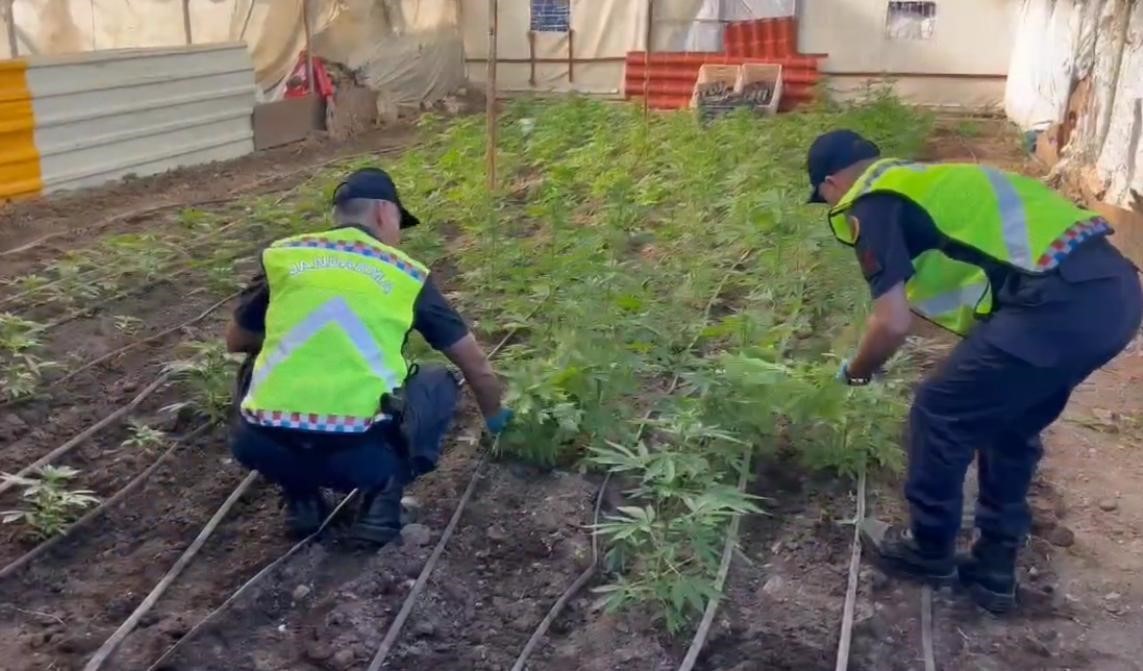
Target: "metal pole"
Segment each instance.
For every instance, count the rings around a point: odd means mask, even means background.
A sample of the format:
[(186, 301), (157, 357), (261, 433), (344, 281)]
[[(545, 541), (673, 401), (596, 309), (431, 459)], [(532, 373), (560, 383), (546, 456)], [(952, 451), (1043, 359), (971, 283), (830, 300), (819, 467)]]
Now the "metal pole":
[(185, 43), (189, 45), (193, 44), (190, 9), (190, 0), (182, 0), (182, 8)]
[(486, 150), (487, 173), (487, 186), (490, 192), (496, 189), (496, 148), (498, 131), (497, 124), (496, 94), (497, 88), (497, 50), (498, 18), (498, 0), (489, 0), (489, 34), (486, 93), (487, 146)]
[(19, 56), (19, 52), (16, 27), (16, 23), (14, 13), (14, 4), (15, 0), (8, 0), (4, 3), (6, 14), (5, 19), (6, 23), (8, 40), (10, 51), (10, 58), (16, 58)]
[(645, 121), (649, 116), (649, 87), (650, 75), (649, 71), (652, 48), (654, 16), (654, 0), (647, 0), (647, 21), (645, 37), (645, 48), (643, 92), (643, 110)]
[(302, 0), (303, 19), (305, 39), (306, 67), (308, 86), (309, 91), (312, 95), (316, 92), (315, 71), (312, 50), (312, 36), (311, 13), (310, 0)]

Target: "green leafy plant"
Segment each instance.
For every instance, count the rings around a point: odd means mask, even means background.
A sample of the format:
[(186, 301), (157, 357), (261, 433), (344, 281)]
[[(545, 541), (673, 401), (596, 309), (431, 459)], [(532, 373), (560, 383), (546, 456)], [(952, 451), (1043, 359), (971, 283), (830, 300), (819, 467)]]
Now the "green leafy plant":
[(50, 538), (62, 532), (75, 517), (77, 513), (98, 503), (100, 499), (89, 489), (68, 489), (69, 483), (79, 475), (79, 471), (71, 467), (46, 465), (38, 469), (34, 475), (26, 477), (4, 474), (1, 479), (22, 488), (21, 497), (24, 508), (0, 512), (0, 520), (4, 523), (25, 522), (39, 538)]
[[(614, 574), (604, 593), (611, 608), (650, 602), (673, 632), (683, 627), (713, 593), (715, 560), (727, 520), (736, 512), (756, 512), (758, 503), (731, 487), (746, 452), (790, 451), (807, 467), (851, 475), (865, 468), (895, 468), (901, 463), (899, 440), (905, 385), (895, 381), (853, 392), (832, 380), (838, 363), (831, 353), (853, 347), (868, 297), (852, 255), (830, 238), (820, 211), (805, 207), (804, 151), (818, 133), (845, 126), (876, 141), (888, 155), (913, 156), (932, 129), (932, 117), (905, 106), (882, 89), (871, 89), (865, 101), (824, 105), (764, 119), (737, 113), (703, 128), (687, 113), (644, 118), (638, 109), (581, 99), (512, 101), (502, 118), (499, 149), (500, 185), (489, 192), (480, 160), (485, 148), (483, 119), (424, 120), (425, 141), (392, 166), (409, 207), (447, 229), (445, 237), (410, 235), (413, 254), (453, 251), (446, 268), (466, 286), (457, 302), (477, 331), (494, 341), (513, 323), (517, 344), (503, 352), (497, 367), (505, 374), (516, 421), (498, 445), (506, 455), (547, 464), (584, 459), (589, 466), (611, 470), (632, 482), (628, 506), (601, 525)], [(640, 418), (650, 409), (659, 418), (637, 439)]]
[(164, 444), (167, 437), (165, 432), (153, 428), (145, 423), (133, 419), (129, 421), (129, 437), (122, 442), (121, 446), (126, 448), (143, 449), (147, 449), (160, 446)]
[(186, 400), (166, 406), (163, 410), (167, 412), (189, 412), (214, 422), (222, 422), (228, 417), (232, 400), (236, 366), (221, 343), (211, 342), (188, 343), (185, 347), (190, 357), (167, 364), (163, 369), (181, 380), (190, 397)]
[(40, 384), (46, 371), (60, 367), (57, 363), (43, 359), (37, 354), (42, 345), (38, 335), (41, 331), (41, 325), (8, 313), (0, 313), (0, 385), (3, 397), (9, 400), (24, 398), (33, 395)]
[(634, 482), (628, 497), (645, 503), (640, 506), (623, 506), (597, 528), (609, 542), (608, 565), (620, 574), (616, 581), (596, 590), (605, 596), (607, 608), (614, 610), (636, 601), (655, 604), (669, 631), (675, 633), (704, 610), (705, 601), (716, 594), (711, 577), (717, 569), (725, 526), (735, 514), (759, 513), (758, 500), (723, 482), (731, 466), (743, 456), (745, 446), (730, 433), (705, 425), (693, 413), (656, 420), (653, 446), (641, 441), (631, 446), (615, 443), (591, 449), (590, 461)]
[(130, 335), (136, 333), (143, 324), (143, 319), (128, 315), (116, 315), (113, 319), (114, 327), (121, 332)]

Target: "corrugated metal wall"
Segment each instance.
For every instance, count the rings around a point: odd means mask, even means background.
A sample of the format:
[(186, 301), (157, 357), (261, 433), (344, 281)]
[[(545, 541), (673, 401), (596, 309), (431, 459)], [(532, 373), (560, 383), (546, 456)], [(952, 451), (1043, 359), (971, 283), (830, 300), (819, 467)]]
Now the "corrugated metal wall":
[(39, 156), (43, 192), (91, 186), (131, 174), (142, 176), (178, 167), (239, 157), (253, 151), (252, 109), (255, 103), (254, 67), (243, 43), (191, 47), (97, 52), (68, 57), (29, 60), (26, 76), (35, 116), (35, 142)]

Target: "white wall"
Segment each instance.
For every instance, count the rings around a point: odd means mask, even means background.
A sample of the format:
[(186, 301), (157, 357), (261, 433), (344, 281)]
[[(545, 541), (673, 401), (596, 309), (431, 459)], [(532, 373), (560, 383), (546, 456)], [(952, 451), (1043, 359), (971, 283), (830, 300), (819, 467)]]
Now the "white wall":
[(234, 43), (197, 47), (103, 51), (69, 56), (28, 58), (27, 85), (32, 98), (35, 120), (35, 142), (39, 153), (44, 192), (92, 186), (131, 174), (140, 176), (158, 173), (178, 167), (234, 158), (253, 152), (252, 114), (256, 93), (253, 66), (244, 44)]
[(908, 40), (891, 38), (886, 29), (889, 0), (800, 0), (799, 42), (802, 53), (828, 53), (821, 70), (831, 76), (830, 87), (844, 96), (855, 94), (867, 85), (870, 73), (901, 75), (893, 85), (903, 99), (922, 104), (970, 108), (997, 107), (1003, 102), (1005, 82), (1019, 2), (1008, 0), (937, 0), (933, 34), (929, 39)]
[(823, 71), (830, 73), (876, 72), (903, 72), (953, 74), (1004, 75), (1007, 71), (1013, 33), (1016, 3), (1009, 0), (936, 0), (935, 30), (930, 40), (890, 39), (886, 30), (887, 0), (801, 0), (799, 45), (804, 53), (827, 53), (830, 57), (823, 63)]

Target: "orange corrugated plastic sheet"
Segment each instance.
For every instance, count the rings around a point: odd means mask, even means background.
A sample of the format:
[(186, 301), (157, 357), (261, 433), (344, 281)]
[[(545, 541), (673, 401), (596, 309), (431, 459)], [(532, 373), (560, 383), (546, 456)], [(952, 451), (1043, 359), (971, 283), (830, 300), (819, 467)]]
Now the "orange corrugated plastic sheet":
[(705, 64), (771, 63), (783, 65), (783, 88), (781, 110), (787, 110), (813, 99), (815, 87), (820, 78), (819, 57), (800, 54), (797, 48), (797, 20), (794, 16), (729, 23), (724, 31), (724, 53), (669, 52), (655, 52), (648, 57), (644, 52), (629, 52), (626, 59), (625, 96), (629, 98), (646, 96), (650, 107), (658, 109), (680, 109), (689, 105), (700, 67)]
[(20, 59), (9, 60), (0, 60), (0, 201), (38, 195), (42, 189), (40, 158), (35, 141), (35, 119), (31, 92), (27, 84), (27, 63)]

